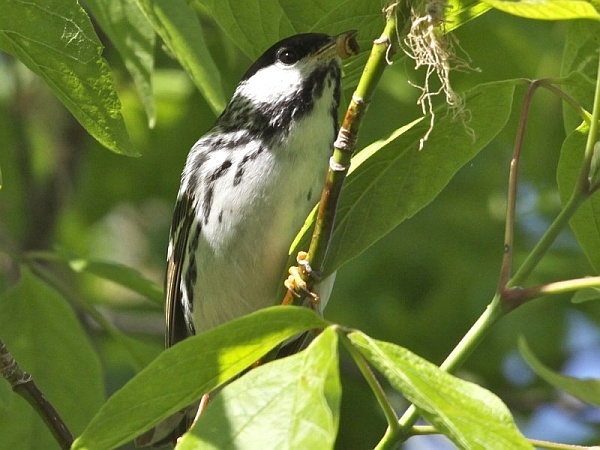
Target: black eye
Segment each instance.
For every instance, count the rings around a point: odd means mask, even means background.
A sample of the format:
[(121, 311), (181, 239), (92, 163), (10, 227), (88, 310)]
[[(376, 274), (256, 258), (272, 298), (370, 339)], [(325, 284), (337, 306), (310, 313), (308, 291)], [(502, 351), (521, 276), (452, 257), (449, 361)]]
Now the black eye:
[(292, 65), (300, 59), (297, 53), (293, 49), (287, 48), (283, 48), (278, 50), (276, 56), (278, 60), (282, 63), (286, 65)]

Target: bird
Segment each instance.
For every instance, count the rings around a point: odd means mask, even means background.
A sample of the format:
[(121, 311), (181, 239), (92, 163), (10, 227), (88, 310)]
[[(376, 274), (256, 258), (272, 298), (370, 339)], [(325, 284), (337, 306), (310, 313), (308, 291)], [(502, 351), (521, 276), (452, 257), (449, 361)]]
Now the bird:
[[(320, 33), (306, 33), (290, 36), (272, 45), (245, 72), (226, 107), (213, 126), (192, 147), (187, 156), (175, 205), (170, 232), (165, 280), (166, 347), (244, 315), (281, 302), (277, 297), (285, 272), (290, 244), (319, 198), (325, 179), (338, 125), (343, 59), (357, 52), (355, 30), (332, 36)], [(186, 428), (186, 417), (183, 413), (167, 420), (135, 440), (138, 445), (159, 445), (176, 439)], [(319, 291), (319, 312), (326, 306), (332, 282)]]

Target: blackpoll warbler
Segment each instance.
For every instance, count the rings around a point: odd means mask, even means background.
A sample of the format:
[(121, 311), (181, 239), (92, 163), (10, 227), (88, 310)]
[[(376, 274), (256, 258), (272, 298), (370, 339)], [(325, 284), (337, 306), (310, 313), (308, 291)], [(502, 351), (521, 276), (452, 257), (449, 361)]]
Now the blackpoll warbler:
[[(170, 347), (183, 339), (259, 309), (277, 304), (277, 293), (281, 284), (290, 244), (308, 214), (319, 199), (338, 126), (341, 76), (341, 59), (357, 52), (354, 30), (333, 37), (315, 33), (301, 34), (284, 39), (271, 47), (249, 68), (238, 85), (229, 104), (213, 126), (191, 149), (184, 168), (171, 228), (166, 276), (166, 346)], [(185, 429), (173, 432), (172, 428), (180, 425), (181, 415), (160, 425), (137, 442), (145, 445), (173, 439)], [(319, 309), (325, 306), (330, 292), (321, 290)]]

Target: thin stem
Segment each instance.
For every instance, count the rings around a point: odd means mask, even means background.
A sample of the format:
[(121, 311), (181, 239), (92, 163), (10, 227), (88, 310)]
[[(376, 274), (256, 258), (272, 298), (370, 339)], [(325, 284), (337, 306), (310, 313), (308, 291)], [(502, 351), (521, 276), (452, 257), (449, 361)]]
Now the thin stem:
[(530, 85), (525, 97), (522, 108), (511, 161), (510, 165), (505, 226), (504, 252), (498, 288), (499, 293), (503, 290), (508, 282), (512, 268), (512, 262), (514, 239), (514, 228), (516, 216), (516, 209), (518, 185), (518, 170), (526, 127), (533, 95), (539, 85), (534, 81)]
[(414, 436), (415, 435), (425, 435), (440, 434), (440, 431), (436, 428), (432, 426), (428, 425), (424, 425), (420, 426), (416, 426), (412, 427), (410, 434)]
[(13, 391), (27, 401), (42, 419), (62, 449), (66, 450), (70, 448), (73, 441), (73, 436), (58, 413), (37, 386), (30, 375), (22, 370), (17, 362), (13, 357), (4, 343), (0, 340), (0, 373), (11, 385)]
[(576, 111), (583, 121), (589, 125), (591, 122), (592, 118), (591, 114), (584, 109), (579, 102), (569, 95), (564, 91), (556, 86), (554, 84), (560, 84), (561, 80), (553, 79), (550, 78), (538, 80), (539, 87), (544, 88), (558, 96), (562, 100), (568, 104)]
[[(600, 115), (600, 59), (599, 64), (593, 108), (589, 132), (581, 168), (577, 183), (569, 199), (562, 210), (550, 226), (512, 278), (506, 283), (505, 287), (509, 288), (519, 286), (532, 272), (573, 216), (579, 207), (591, 194), (590, 178), (591, 164), (594, 151), (594, 146), (598, 139), (598, 135)], [(545, 84), (544, 87), (549, 88)]]
[(351, 157), (354, 151), (358, 133), (368, 106), (372, 98), (385, 69), (388, 65), (386, 57), (396, 37), (396, 14), (389, 14), (382, 35), (375, 41), (359, 82), (348, 107), (346, 114), (334, 145), (334, 150), (321, 199), (311, 242), (308, 253), (313, 267), (318, 270), (322, 270), (333, 228), (338, 199), (350, 164)]
[(336, 327), (340, 340), (352, 357), (374, 394), (387, 420), (389, 432), (394, 433), (400, 429), (398, 418), (383, 389), (371, 369), (369, 365), (361, 353), (356, 349), (347, 336), (347, 331), (340, 327)]
[[(388, 64), (389, 56), (393, 49), (392, 43), (396, 41), (397, 24), (395, 10), (398, 5), (392, 5), (387, 10), (386, 24), (380, 37), (375, 40), (368, 59), (356, 89), (352, 97), (334, 145), (334, 149), (320, 201), (307, 257), (305, 259), (309, 264), (300, 265), (300, 273), (305, 282), (310, 283), (311, 279), (305, 268), (311, 267), (315, 274), (322, 274), (333, 230), (339, 197), (348, 171), (360, 128), (367, 109), (385, 69)], [(292, 294), (289, 290), (282, 303), (287, 304), (294, 302), (300, 302), (302, 298), (293, 301)]]
[(534, 439), (527, 439), (534, 447), (543, 449), (554, 450), (599, 450), (600, 448), (599, 446), (586, 446), (571, 444), (566, 444), (546, 441)]
[(525, 288), (521, 290), (521, 294), (524, 300), (525, 301), (533, 299), (543, 295), (554, 295), (563, 293), (572, 292), (588, 288), (600, 288), (600, 276), (595, 276), (593, 277), (589, 277), (553, 282), (542, 285)]
[(600, 57), (599, 59), (595, 93), (592, 113), (592, 117), (584, 154), (584, 159), (581, 170), (579, 175), (578, 184), (576, 191), (584, 195), (589, 193), (591, 173), (592, 161), (594, 153), (594, 149), (595, 145), (598, 140), (598, 133), (600, 125)]
[(374, 450), (391, 450), (397, 448), (399, 444), (397, 436), (398, 436), (398, 432), (395, 431), (388, 427), (384, 435), (377, 445), (374, 448)]

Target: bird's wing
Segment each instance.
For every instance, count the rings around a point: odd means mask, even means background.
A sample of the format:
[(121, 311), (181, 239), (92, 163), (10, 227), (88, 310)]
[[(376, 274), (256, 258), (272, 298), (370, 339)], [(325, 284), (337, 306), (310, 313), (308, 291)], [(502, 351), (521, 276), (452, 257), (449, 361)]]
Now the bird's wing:
[[(181, 282), (186, 250), (190, 228), (193, 222), (192, 207), (192, 199), (183, 189), (178, 195), (171, 227), (165, 281), (165, 299), (166, 333), (165, 339), (167, 348), (188, 337), (188, 329), (186, 324), (182, 301)], [(187, 410), (183, 409), (159, 423), (158, 425), (139, 436), (135, 440), (136, 446), (143, 447), (161, 447), (169, 443), (173, 443), (188, 429)]]
[(165, 283), (166, 344), (167, 348), (188, 337), (188, 328), (186, 324), (183, 307), (181, 299), (182, 273), (190, 228), (194, 218), (192, 214), (192, 198), (184, 191), (179, 193), (176, 204), (171, 227)]

